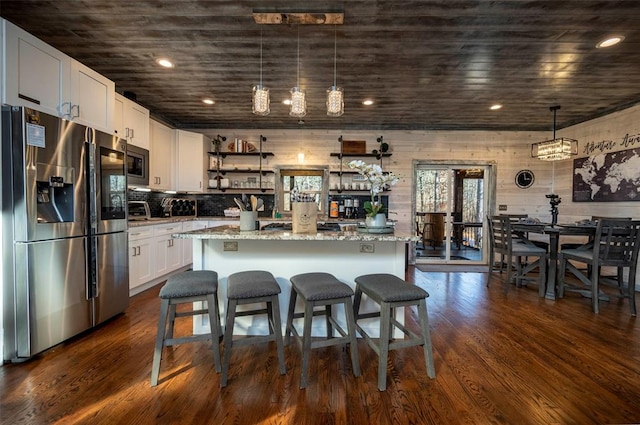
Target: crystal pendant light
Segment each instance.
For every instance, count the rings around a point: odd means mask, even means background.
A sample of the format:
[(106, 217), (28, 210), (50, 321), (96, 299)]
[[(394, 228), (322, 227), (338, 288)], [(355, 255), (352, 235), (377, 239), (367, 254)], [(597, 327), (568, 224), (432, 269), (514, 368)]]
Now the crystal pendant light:
[(297, 54), (298, 58), (297, 69), (297, 85), (290, 90), (291, 96), (291, 106), (289, 115), (292, 117), (300, 118), (305, 117), (307, 112), (306, 107), (306, 94), (304, 90), (300, 89), (299, 84), (299, 72), (300, 68), (299, 51), (299, 25), (298, 28), (298, 47)]
[(327, 101), (326, 99), (327, 116), (338, 117), (344, 114), (344, 104), (343, 95), (344, 93), (342, 87), (337, 87), (336, 82), (336, 53), (337, 49), (336, 34), (336, 28), (334, 24), (334, 80), (333, 85), (327, 91)]
[(556, 113), (560, 106), (559, 105), (550, 107), (550, 110), (554, 113), (553, 130), (553, 139), (533, 144), (531, 148), (531, 156), (538, 159), (548, 161), (553, 161), (569, 159), (572, 156), (577, 155), (577, 140), (563, 137), (559, 138), (556, 138)]
[(260, 50), (260, 84), (253, 86), (252, 105), (252, 110), (253, 114), (261, 116), (267, 116), (270, 112), (270, 106), (269, 89), (262, 85), (262, 43), (263, 45), (262, 36), (262, 31), (261, 29)]

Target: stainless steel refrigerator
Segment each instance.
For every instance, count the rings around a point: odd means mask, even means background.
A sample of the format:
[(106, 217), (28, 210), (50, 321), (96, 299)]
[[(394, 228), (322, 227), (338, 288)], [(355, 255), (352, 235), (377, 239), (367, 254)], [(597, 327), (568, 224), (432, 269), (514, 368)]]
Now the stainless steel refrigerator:
[(4, 360), (19, 361), (27, 359), (124, 311), (129, 301), (126, 206), (126, 144), (124, 140), (29, 108), (2, 106), (2, 182), (3, 266)]

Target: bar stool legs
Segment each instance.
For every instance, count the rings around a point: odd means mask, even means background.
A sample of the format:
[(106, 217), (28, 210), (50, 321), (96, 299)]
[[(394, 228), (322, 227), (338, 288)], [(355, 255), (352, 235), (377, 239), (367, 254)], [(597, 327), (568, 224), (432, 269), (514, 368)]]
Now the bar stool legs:
[[(232, 347), (274, 341), (276, 344), (281, 376), (286, 374), (281, 325), (281, 320), (278, 297), (281, 290), (277, 282), (271, 273), (264, 271), (246, 271), (232, 274), (228, 278), (228, 301), (223, 342), (224, 348), (220, 386), (224, 388), (227, 384), (231, 351)], [(233, 332), (236, 317), (257, 315), (258, 314), (267, 314), (269, 327), (269, 335), (252, 336), (234, 341)], [(266, 303), (266, 308), (237, 312), (237, 305), (251, 304)]]
[[(419, 287), (407, 283), (396, 276), (388, 274), (372, 274), (357, 277), (355, 280), (357, 285), (354, 300), (356, 327), (367, 343), (379, 355), (378, 374), (378, 387), (380, 391), (386, 390), (387, 363), (389, 351), (419, 345), (423, 346), (424, 355), (427, 374), (431, 379), (435, 378), (435, 369), (433, 360), (432, 347), (428, 324), (426, 301), (428, 293)], [(417, 335), (408, 329), (395, 318), (395, 308), (413, 306), (417, 306), (421, 335)], [(378, 344), (366, 333), (358, 323), (359, 319), (366, 319), (380, 317), (380, 334)], [(380, 305), (380, 311), (360, 314), (359, 310), (363, 293)], [(393, 340), (392, 333), (394, 327), (403, 332), (407, 338), (402, 340)]]
[[(219, 337), (222, 333), (220, 324), (217, 291), (218, 280), (217, 273), (213, 271), (188, 271), (170, 277), (160, 291), (161, 307), (153, 358), (151, 378), (151, 386), (156, 386), (158, 382), (163, 348), (169, 346), (198, 341), (211, 340), (216, 373), (221, 371), (221, 365), (219, 349)], [(208, 313), (211, 330), (211, 334), (192, 335), (174, 339), (173, 331), (176, 317), (191, 316)], [(199, 310), (176, 313), (176, 305), (186, 303), (192, 303), (198, 301), (207, 301), (207, 307)], [(169, 324), (167, 329), (167, 317)]]
[[(353, 290), (347, 285), (339, 281), (333, 276), (327, 273), (307, 273), (294, 276), (290, 279), (292, 284), (287, 320), (285, 339), (285, 343), (289, 344), (292, 333), (302, 347), (302, 357), (300, 389), (306, 388), (308, 380), (309, 357), (312, 349), (336, 345), (350, 345), (351, 360), (354, 376), (360, 376), (360, 369), (358, 355), (355, 322), (352, 300)], [(311, 333), (313, 316), (325, 315), (327, 327), (327, 338), (319, 341), (312, 341)], [(344, 305), (347, 330), (343, 329), (332, 316), (332, 307), (335, 303)], [(304, 300), (304, 312), (294, 313), (298, 294)], [(302, 337), (298, 332), (292, 322), (297, 318), (304, 318)], [(333, 338), (333, 328), (341, 335)], [(315, 311), (314, 307), (324, 307), (324, 310)]]

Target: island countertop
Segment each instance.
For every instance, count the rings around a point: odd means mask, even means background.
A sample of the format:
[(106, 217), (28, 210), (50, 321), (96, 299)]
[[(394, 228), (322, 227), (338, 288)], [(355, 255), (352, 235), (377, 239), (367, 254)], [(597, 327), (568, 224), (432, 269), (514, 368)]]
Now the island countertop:
[[(386, 234), (364, 233), (356, 231), (320, 231), (311, 234), (295, 233), (281, 228), (250, 231), (240, 231), (239, 226), (225, 225), (186, 232), (176, 233), (172, 237), (191, 240), (193, 248), (193, 270), (215, 270), (218, 275), (218, 297), (224, 300), (227, 294), (227, 279), (231, 274), (249, 270), (261, 270), (271, 272), (281, 288), (280, 312), (287, 312), (291, 287), (290, 277), (302, 273), (325, 272), (330, 273), (342, 282), (354, 288), (357, 276), (374, 273), (388, 273), (403, 279), (405, 275), (408, 243), (418, 238), (398, 231)], [(245, 334), (264, 335), (268, 330), (268, 321), (264, 318), (244, 317), (237, 320), (233, 333), (239, 335)], [(194, 319), (194, 333), (208, 333), (208, 322), (197, 315)], [(326, 321), (314, 321), (311, 335), (326, 336)], [(379, 325), (374, 320), (369, 323), (362, 323), (369, 335), (379, 335)], [(378, 307), (365, 297), (361, 306), (361, 311), (374, 311)], [(335, 317), (338, 322), (346, 326), (343, 310), (336, 308)], [(396, 310), (396, 319), (402, 323), (405, 314), (402, 308)], [(404, 334), (396, 329), (395, 338), (401, 338)], [(222, 304), (221, 310), (223, 317), (226, 306)], [(286, 320), (286, 313), (280, 319)]]
[(187, 239), (235, 240), (243, 240), (306, 241), (356, 241), (379, 242), (405, 242), (418, 241), (420, 237), (396, 231), (393, 233), (367, 233), (355, 231), (325, 231), (314, 233), (294, 233), (290, 231), (280, 230), (270, 230), (240, 231), (238, 226), (220, 226), (173, 234), (172, 238)]

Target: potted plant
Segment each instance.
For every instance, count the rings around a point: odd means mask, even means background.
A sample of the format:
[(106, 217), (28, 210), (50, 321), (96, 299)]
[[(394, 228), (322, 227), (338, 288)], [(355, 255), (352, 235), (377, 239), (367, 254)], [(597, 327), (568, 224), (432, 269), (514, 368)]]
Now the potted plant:
[(381, 201), (381, 193), (389, 186), (395, 185), (398, 181), (398, 177), (391, 172), (383, 172), (381, 166), (377, 164), (368, 164), (361, 160), (353, 160), (347, 164), (349, 168), (357, 170), (359, 174), (363, 175), (367, 180), (371, 186), (370, 192), (371, 194), (371, 200), (364, 203), (363, 207), (366, 213), (365, 224), (369, 227), (382, 227), (386, 226), (386, 217), (383, 204)]

